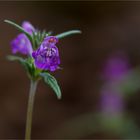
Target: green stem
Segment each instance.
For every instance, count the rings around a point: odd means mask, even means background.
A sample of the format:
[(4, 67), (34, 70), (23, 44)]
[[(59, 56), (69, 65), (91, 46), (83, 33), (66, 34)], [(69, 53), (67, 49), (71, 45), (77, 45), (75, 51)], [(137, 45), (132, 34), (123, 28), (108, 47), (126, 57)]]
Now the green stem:
[(25, 140), (30, 140), (31, 138), (31, 132), (32, 120), (32, 116), (34, 103), (34, 99), (37, 86), (37, 81), (35, 81), (31, 80), (30, 90), (29, 95), (28, 103), (27, 112), (26, 125)]

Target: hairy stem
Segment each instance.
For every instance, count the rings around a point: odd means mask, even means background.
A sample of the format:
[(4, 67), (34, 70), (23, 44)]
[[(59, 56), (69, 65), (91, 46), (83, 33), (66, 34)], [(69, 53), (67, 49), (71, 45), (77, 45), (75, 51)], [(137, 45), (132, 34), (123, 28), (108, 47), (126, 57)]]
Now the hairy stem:
[(28, 103), (27, 112), (26, 125), (25, 140), (30, 140), (31, 138), (31, 133), (32, 119), (33, 110), (34, 102), (35, 94), (37, 86), (37, 81), (35, 81), (31, 80), (30, 90), (29, 95)]

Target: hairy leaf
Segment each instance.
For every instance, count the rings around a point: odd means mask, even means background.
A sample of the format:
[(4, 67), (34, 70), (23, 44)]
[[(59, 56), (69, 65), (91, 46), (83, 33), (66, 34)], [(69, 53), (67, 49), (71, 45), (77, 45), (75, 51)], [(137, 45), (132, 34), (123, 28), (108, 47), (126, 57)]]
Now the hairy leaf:
[(58, 99), (61, 99), (61, 91), (56, 79), (54, 78), (56, 77), (54, 77), (50, 74), (46, 72), (40, 74), (44, 79), (45, 83), (46, 83), (53, 89), (56, 94)]

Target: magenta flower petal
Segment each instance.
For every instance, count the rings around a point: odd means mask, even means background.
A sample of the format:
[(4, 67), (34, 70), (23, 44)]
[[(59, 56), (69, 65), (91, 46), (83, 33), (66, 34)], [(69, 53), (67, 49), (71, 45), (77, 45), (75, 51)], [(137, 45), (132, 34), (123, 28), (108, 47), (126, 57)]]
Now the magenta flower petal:
[(18, 52), (25, 55), (31, 55), (33, 50), (32, 49), (31, 43), (30, 42), (28, 38), (23, 34), (20, 34), (11, 42), (12, 52), (14, 54)]
[(54, 70), (58, 69), (58, 65), (60, 64), (59, 52), (57, 47), (55, 45), (58, 41), (58, 39), (56, 37), (52, 36), (48, 37), (46, 37), (38, 49), (32, 53), (33, 58), (35, 59), (35, 63), (36, 67), (40, 69), (45, 70), (56, 71)]
[(35, 29), (31, 23), (27, 21), (25, 21), (22, 23), (22, 27), (30, 34), (32, 34), (35, 30)]

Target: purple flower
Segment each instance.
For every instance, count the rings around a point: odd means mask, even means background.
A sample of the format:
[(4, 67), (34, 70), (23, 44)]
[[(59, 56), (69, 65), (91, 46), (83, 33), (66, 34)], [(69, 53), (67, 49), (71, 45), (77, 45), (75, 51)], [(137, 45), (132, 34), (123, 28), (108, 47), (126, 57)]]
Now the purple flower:
[(118, 52), (116, 53), (111, 55), (106, 62), (103, 71), (103, 75), (105, 82), (101, 91), (101, 108), (104, 114), (106, 114), (108, 116), (117, 116), (122, 114), (124, 107), (124, 103), (122, 91), (121, 92), (117, 86), (119, 82), (120, 83), (123, 79), (125, 75), (129, 70), (130, 67), (127, 56), (123, 53)]
[[(27, 35), (25, 35), (22, 33), (20, 34), (13, 40), (12, 39), (11, 45), (12, 49), (12, 53), (14, 54), (18, 52), (25, 55), (31, 55), (33, 50), (32, 47), (32, 46), (29, 40), (26, 36)], [(22, 25), (22, 26), (29, 34), (33, 34), (31, 33), (36, 30), (34, 28), (29, 22), (25, 21), (24, 21)]]
[(12, 53), (14, 54), (18, 52), (25, 55), (29, 55), (27, 54), (31, 55), (33, 50), (32, 49), (31, 43), (30, 42), (28, 38), (23, 34), (19, 34), (11, 43), (12, 49)]
[(33, 58), (35, 59), (35, 63), (36, 67), (43, 70), (47, 70), (54, 71), (59, 68), (58, 66), (60, 63), (59, 53), (58, 49), (55, 44), (59, 41), (58, 40), (57, 38), (53, 36), (48, 36), (50, 37), (46, 37), (38, 49), (32, 53)]

